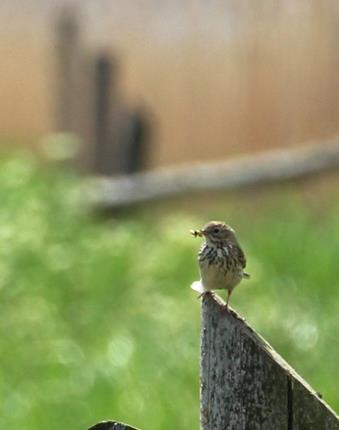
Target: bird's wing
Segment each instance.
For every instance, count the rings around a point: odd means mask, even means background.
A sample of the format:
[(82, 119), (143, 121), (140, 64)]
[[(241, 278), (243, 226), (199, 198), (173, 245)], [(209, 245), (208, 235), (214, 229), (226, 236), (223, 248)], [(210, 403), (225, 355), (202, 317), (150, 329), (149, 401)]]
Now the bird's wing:
[(237, 247), (238, 259), (240, 263), (242, 268), (245, 268), (246, 266), (246, 258), (244, 253), (240, 246), (238, 245)]

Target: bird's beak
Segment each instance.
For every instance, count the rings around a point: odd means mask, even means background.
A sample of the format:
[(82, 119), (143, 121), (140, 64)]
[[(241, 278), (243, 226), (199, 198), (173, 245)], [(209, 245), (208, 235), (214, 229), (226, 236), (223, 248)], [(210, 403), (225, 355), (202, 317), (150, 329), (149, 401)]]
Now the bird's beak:
[(200, 236), (206, 236), (207, 233), (206, 230), (202, 229), (198, 231), (200, 231)]

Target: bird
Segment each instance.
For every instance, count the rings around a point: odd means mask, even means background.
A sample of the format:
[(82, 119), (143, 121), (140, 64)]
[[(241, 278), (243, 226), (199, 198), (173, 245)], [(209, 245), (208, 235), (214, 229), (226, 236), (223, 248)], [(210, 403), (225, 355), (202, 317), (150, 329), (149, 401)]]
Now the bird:
[(246, 258), (244, 253), (238, 242), (234, 229), (230, 226), (220, 221), (210, 221), (201, 229), (195, 230), (191, 230), (191, 234), (195, 237), (203, 237), (205, 240), (198, 253), (198, 260), (201, 278), (200, 280), (193, 283), (191, 288), (199, 292), (199, 298), (210, 291), (222, 289), (227, 290), (227, 295), (226, 308), (228, 309), (229, 300), (233, 290), (242, 280), (250, 278), (250, 275), (244, 271), (246, 264)]

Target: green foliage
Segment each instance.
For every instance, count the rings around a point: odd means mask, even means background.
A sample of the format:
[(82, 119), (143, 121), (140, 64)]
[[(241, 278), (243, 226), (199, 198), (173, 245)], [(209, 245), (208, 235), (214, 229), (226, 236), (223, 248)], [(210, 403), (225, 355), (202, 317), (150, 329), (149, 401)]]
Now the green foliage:
[[(189, 286), (197, 277), (196, 253), (200, 243), (188, 234), (189, 229), (198, 227), (210, 218), (216, 218), (213, 206), (198, 216), (188, 212), (166, 211), (166, 216), (156, 216), (145, 213), (109, 221), (98, 220), (86, 212), (83, 182), (64, 171), (42, 168), (32, 157), (11, 157), (0, 164), (0, 304), (0, 428), (85, 430), (91, 423), (110, 418), (125, 421), (145, 429), (198, 429), (199, 403), (198, 363), (199, 359), (199, 304)], [(336, 207), (317, 215), (298, 199), (286, 200), (286, 193), (263, 207), (246, 210), (241, 202), (218, 209), (218, 218), (225, 219), (239, 231), (239, 238), (248, 255), (248, 269), (253, 279), (239, 286), (232, 297), (232, 303), (309, 382), (335, 407), (339, 406), (336, 377), (339, 371), (337, 344), (338, 287), (339, 225)]]

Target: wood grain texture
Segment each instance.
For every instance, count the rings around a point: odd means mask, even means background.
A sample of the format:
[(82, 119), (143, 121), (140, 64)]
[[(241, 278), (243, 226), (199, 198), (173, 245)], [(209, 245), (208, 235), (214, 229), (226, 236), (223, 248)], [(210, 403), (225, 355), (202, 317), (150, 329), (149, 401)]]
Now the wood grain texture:
[[(218, 297), (208, 294), (202, 299), (201, 371), (201, 430), (316, 430), (338, 430), (338, 418), (330, 408), (322, 402), (300, 377), (273, 349), (268, 343), (249, 326), (232, 310), (227, 311), (223, 303)], [(321, 426), (309, 426), (310, 422), (321, 423)], [(311, 405), (315, 402), (317, 407)]]
[(294, 380), (293, 383), (293, 430), (339, 430), (339, 420), (326, 404), (326, 403), (321, 400), (313, 390), (308, 389), (305, 385), (298, 381)]

